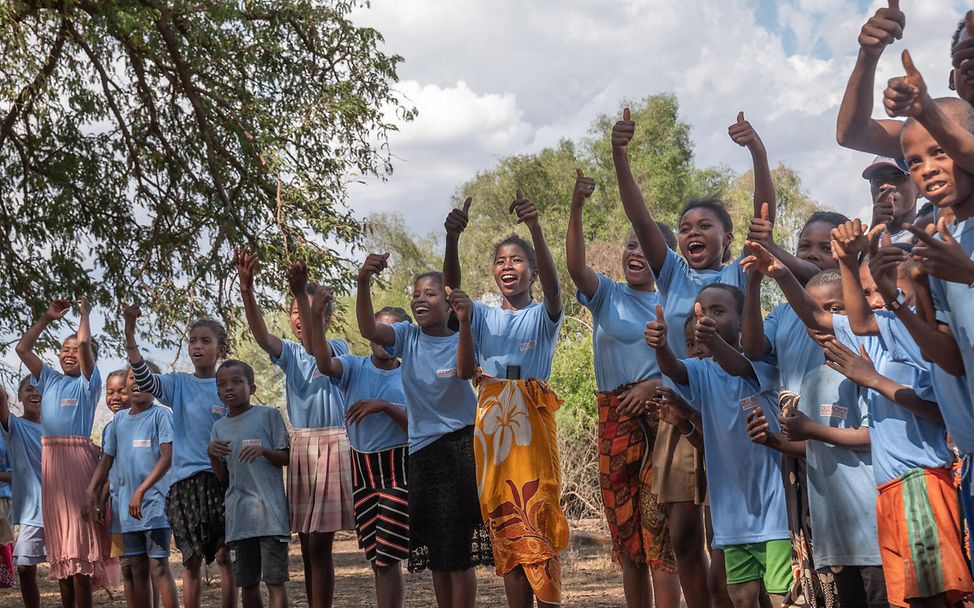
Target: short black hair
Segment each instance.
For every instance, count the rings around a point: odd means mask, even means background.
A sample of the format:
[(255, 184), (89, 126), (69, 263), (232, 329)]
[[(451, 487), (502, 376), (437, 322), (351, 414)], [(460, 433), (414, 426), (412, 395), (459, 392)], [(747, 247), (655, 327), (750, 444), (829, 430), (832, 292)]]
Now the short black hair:
[(236, 368), (240, 369), (251, 386), (255, 386), (255, 373), (252, 367), (248, 364), (242, 361), (234, 359), (228, 359), (223, 362), (218, 369), (217, 373), (223, 369)]
[(525, 239), (515, 234), (511, 234), (499, 242), (494, 245), (493, 252), (493, 257), (495, 259), (500, 248), (506, 245), (514, 245), (521, 248), (525, 253), (529, 266), (532, 271), (537, 271), (538, 266), (536, 253), (532, 245)]
[(817, 223), (825, 223), (830, 225), (834, 228), (844, 224), (850, 220), (845, 214), (832, 211), (817, 211), (812, 214), (805, 223), (799, 233), (799, 237), (810, 225)]
[(710, 284), (702, 288), (698, 294), (699, 299), (699, 294), (708, 289), (717, 289), (725, 291), (731, 294), (734, 299), (735, 308), (739, 316), (743, 315), (745, 295), (743, 291), (737, 287), (729, 284), (719, 282)]
[(381, 315), (390, 315), (398, 317), (401, 321), (412, 322), (412, 320), (408, 313), (403, 308), (397, 307), (386, 306), (375, 313), (374, 317), (377, 318)]
[(832, 269), (826, 269), (813, 276), (808, 282), (805, 289), (810, 289), (814, 287), (822, 285), (841, 284), (841, 274), (838, 270)]

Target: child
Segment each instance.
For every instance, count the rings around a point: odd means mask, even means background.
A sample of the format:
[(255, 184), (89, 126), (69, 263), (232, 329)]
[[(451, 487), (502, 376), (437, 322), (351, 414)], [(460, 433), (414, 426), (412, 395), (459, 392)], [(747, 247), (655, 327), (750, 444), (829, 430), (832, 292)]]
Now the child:
[[(128, 392), (126, 388), (127, 379), (129, 370), (127, 368), (113, 371), (106, 377), (106, 403), (113, 415), (102, 429), (101, 440), (101, 445), (103, 453), (107, 437), (111, 430), (114, 420), (114, 414), (121, 410), (129, 408)], [(112, 539), (112, 557), (122, 557), (124, 553), (124, 548), (121, 525), (120, 514), (117, 509), (112, 508), (110, 512), (111, 518), (109, 529)], [(109, 470), (108, 484), (101, 484), (103, 494), (98, 503), (99, 507), (109, 503), (111, 489), (119, 487), (121, 483), (121, 467)], [(123, 582), (129, 586), (131, 579), (131, 568), (128, 564), (127, 560), (121, 559), (120, 563)], [(97, 517), (100, 522), (102, 517)]]
[(202, 586), (201, 572), (203, 560), (210, 564), (215, 558), (219, 566), (221, 579), (221, 600), (224, 608), (236, 606), (236, 589), (234, 585), (232, 567), (223, 546), (225, 487), (213, 472), (207, 453), (210, 431), (214, 423), (225, 416), (226, 410), (217, 393), (215, 375), (217, 362), (226, 356), (228, 346), (226, 330), (220, 323), (209, 319), (199, 319), (189, 329), (188, 353), (194, 368), (194, 374), (178, 372), (155, 374), (150, 371), (139, 350), (135, 335), (136, 324), (141, 312), (138, 306), (127, 306), (124, 312), (127, 355), (140, 391), (150, 393), (163, 404), (171, 407), (173, 416), (173, 445), (172, 464), (169, 474), (170, 489), (166, 502), (166, 516), (183, 561), (183, 603), (186, 608), (199, 608), (201, 604)]
[(40, 422), (42, 396), (27, 375), (20, 381), (17, 397), (23, 408), (23, 415), (19, 417), (10, 413), (8, 398), (5, 391), (0, 392), (0, 419), (12, 466), (12, 489), (10, 523), (19, 526), (19, 533), (13, 552), (14, 564), (17, 569), (21, 594), (25, 608), (40, 608), (40, 595), (36, 577), (37, 565), (46, 560), (41, 499), (41, 444), (42, 428)]
[(286, 585), (288, 578), (288, 553), (290, 529), (282, 469), (289, 461), (287, 432), (280, 412), (272, 407), (251, 405), (250, 401), (256, 389), (253, 369), (245, 363), (235, 360), (226, 360), (217, 371), (217, 383), (220, 399), (228, 409), (228, 414), (213, 424), (208, 452), (214, 473), (226, 486), (226, 541), (229, 547), (236, 582), (242, 589), (241, 594), (244, 608), (259, 608), (262, 604), (259, 585), (262, 579), (267, 587), (271, 608), (285, 608), (288, 604)]
[[(510, 208), (530, 232), (534, 246), (513, 234), (494, 246), (493, 274), (502, 299), (501, 308), (470, 301), (460, 290), (460, 262), (454, 245), (444, 260), (444, 282), (450, 290), (448, 299), (461, 323), (457, 367), (459, 378), (473, 379), (479, 391), (474, 446), (481, 511), (490, 532), (497, 574), (503, 576), (510, 606), (529, 605), (536, 597), (539, 606), (561, 605), (561, 583), (559, 554), (568, 544), (568, 524), (560, 505), (561, 486), (555, 414), (561, 402), (546, 384), (563, 315), (557, 271), (541, 227), (537, 208), (518, 190)], [(446, 222), (448, 239), (457, 242), (465, 224), (470, 198), (461, 210), (452, 211)], [(504, 505), (515, 505), (523, 494), (525, 502), (532, 487), (531, 504), (524, 504), (524, 516), (515, 524)], [(515, 410), (522, 414), (513, 443), (503, 441), (513, 430), (505, 424), (497, 425), (496, 420), (506, 420)], [(539, 305), (532, 299), (532, 286), (537, 279), (541, 285), (545, 301)], [(528, 546), (522, 540), (529, 533), (536, 541)], [(458, 211), (464, 216), (462, 223), (454, 221)]]
[[(377, 607), (382, 608), (397, 608), (402, 605), (404, 593), (400, 562), (409, 558), (408, 491), (407, 487), (408, 425), (402, 381), (401, 361), (372, 341), (370, 356), (343, 355), (335, 358), (325, 338), (327, 311), (334, 296), (330, 288), (318, 287), (312, 302), (311, 339), (319, 370), (334, 380), (342, 391), (346, 408), (345, 417), (353, 462), (353, 490), (358, 541), (372, 567), (375, 578)], [(406, 312), (399, 308), (384, 308), (375, 314), (376, 322), (389, 325), (412, 321)]]
[(165, 502), (169, 487), (166, 474), (170, 467), (172, 455), (172, 412), (167, 408), (155, 405), (153, 396), (138, 389), (133, 372), (127, 371), (126, 394), (129, 407), (118, 409), (105, 435), (102, 459), (88, 487), (88, 514), (93, 514), (104, 502), (100, 499), (102, 486), (109, 477), (109, 471), (114, 471), (114, 485), (110, 488), (112, 512), (118, 514), (119, 528), (123, 538), (123, 559), (128, 571), (124, 577), (126, 601), (130, 607), (151, 606), (153, 589), (159, 590), (162, 606), (176, 608), (178, 604), (176, 586), (169, 568), (170, 530), (165, 513)]
[(90, 438), (96, 408), (101, 390), (101, 377), (96, 366), (97, 344), (91, 336), (89, 319), (91, 308), (83, 296), (79, 302), (80, 321), (77, 333), (63, 341), (59, 355), (62, 372), (58, 372), (41, 360), (34, 350), (37, 340), (50, 324), (63, 318), (70, 310), (70, 302), (63, 300), (54, 301), (17, 344), (16, 352), (31, 374), (31, 382), (42, 395), (42, 505), (46, 547), (51, 577), (59, 580), (62, 603), (84, 607), (91, 606), (93, 587), (117, 585), (118, 562), (110, 557), (110, 538), (104, 526), (82, 521), (81, 513), (87, 483), (97, 466), (99, 451)]
[(894, 159), (877, 156), (873, 161), (862, 173), (862, 177), (869, 181), (871, 196), (873, 201), (871, 226), (885, 224), (889, 226), (893, 243), (912, 243), (914, 236), (904, 228), (904, 224), (914, 224), (918, 217), (917, 206), (918, 192), (909, 175), (905, 162), (900, 158)]
[[(646, 340), (655, 350), (661, 372), (675, 383), (676, 390), (702, 415), (706, 463), (714, 530), (714, 545), (723, 550), (729, 596), (737, 608), (753, 608), (765, 594), (782, 595), (791, 588), (791, 555), (783, 487), (780, 481), (780, 455), (748, 441), (746, 414), (759, 405), (765, 411), (777, 411), (776, 381), (773, 368), (765, 363), (749, 361), (740, 351), (740, 332), (744, 295), (738, 288), (715, 282), (698, 293), (694, 307), (694, 343), (705, 359), (678, 359), (668, 345), (666, 324), (662, 308), (658, 308), (657, 318), (646, 326)], [(777, 422), (772, 420), (772, 430), (777, 430)]]
[[(655, 276), (663, 299), (664, 315), (668, 324), (679, 327), (692, 311), (694, 299), (703, 286), (717, 282), (733, 285), (741, 289), (745, 287), (745, 274), (738, 264), (723, 265), (729, 259), (733, 232), (732, 220), (723, 204), (715, 200), (695, 200), (687, 203), (680, 215), (677, 238), (682, 257), (668, 248), (644, 201), (628, 161), (628, 147), (635, 130), (628, 108), (612, 130), (612, 153), (623, 206)], [(705, 484), (702, 457), (666, 423), (660, 425), (653, 456), (653, 490), (665, 506), (669, 519), (671, 540), (677, 556), (693, 556), (690, 562), (679, 568), (685, 596), (698, 598), (700, 602), (688, 608), (704, 608), (710, 597), (704, 598), (685, 578), (687, 570), (699, 568), (698, 557), (703, 548), (697, 541), (704, 538), (701, 509)], [(775, 213), (775, 193), (764, 145), (741, 112), (737, 120), (728, 130), (733, 141), (749, 149), (755, 172), (754, 217), (772, 224)], [(726, 604), (721, 573), (715, 569), (716, 578), (711, 579), (710, 595)], [(670, 337), (670, 347), (679, 358), (687, 355), (686, 345), (678, 334)]]
[(473, 432), (476, 410), (476, 398), (469, 383), (457, 376), (458, 333), (450, 325), (450, 310), (440, 273), (423, 274), (416, 279), (410, 305), (417, 324), (402, 322), (391, 325), (376, 322), (370, 292), (370, 279), (385, 268), (388, 255), (370, 254), (359, 273), (356, 306), (358, 325), (363, 337), (384, 347), (393, 355), (402, 358), (402, 379), (408, 413), (410, 490), (409, 510), (410, 542), (409, 570), (413, 572), (431, 569), (436, 600), (439, 607), (473, 607), (476, 601), (475, 565), (492, 563), (490, 539), (484, 526), (479, 504), (474, 459)]
[[(292, 530), (299, 535), (305, 574), (305, 587), (309, 603), (312, 607), (331, 605), (334, 593), (334, 565), (332, 559), (332, 546), (335, 531), (353, 529), (354, 517), (350, 452), (342, 412), (344, 403), (341, 393), (318, 370), (310, 348), (310, 319), (307, 312), (314, 287), (307, 284), (307, 270), (303, 263), (294, 264), (287, 273), (291, 289), (290, 328), (299, 342), (279, 338), (268, 330), (254, 291), (254, 278), (258, 265), (258, 253), (245, 250), (235, 250), (234, 259), (240, 282), (240, 290), (249, 327), (257, 344), (269, 355), (271, 362), (281, 368), (285, 375), (285, 393), (291, 430), (290, 464), (287, 468), (288, 496)], [(349, 346), (342, 340), (331, 340), (329, 346), (336, 356), (346, 354)]]
[[(657, 607), (668, 608), (679, 603), (680, 579), (674, 576), (676, 565), (666, 515), (652, 491), (652, 455), (658, 428), (658, 417), (640, 417), (660, 385), (658, 368), (643, 339), (643, 325), (662, 301), (645, 256), (634, 232), (630, 233), (623, 247), (621, 259), (625, 282), (618, 283), (588, 267), (582, 221), (583, 204), (594, 192), (595, 180), (583, 176), (579, 169), (574, 191), (566, 240), (568, 270), (577, 289), (577, 300), (593, 314), (593, 355), (597, 388), (599, 467), (599, 483), (612, 542), (612, 557), (623, 569), (623, 584), (627, 601), (632, 605), (652, 596)], [(705, 604), (707, 562), (703, 539), (697, 539), (695, 551), (684, 557), (684, 567), (680, 570), (688, 606)], [(660, 229), (672, 250), (677, 245), (669, 227), (661, 224)], [(644, 514), (640, 507), (643, 502), (650, 508)]]

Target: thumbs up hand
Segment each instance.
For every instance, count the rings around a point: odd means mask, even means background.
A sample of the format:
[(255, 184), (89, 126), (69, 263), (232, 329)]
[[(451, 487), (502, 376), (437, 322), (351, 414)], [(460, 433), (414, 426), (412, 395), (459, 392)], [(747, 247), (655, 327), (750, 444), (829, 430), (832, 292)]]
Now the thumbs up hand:
[(466, 229), (469, 219), (469, 211), (472, 201), (472, 197), (467, 197), (464, 201), (463, 205), (461, 209), (452, 209), (448, 215), (444, 225), (446, 230), (447, 236), (457, 238)]
[(656, 308), (656, 319), (651, 321), (647, 322), (644, 332), (644, 339), (649, 346), (655, 349), (665, 348), (667, 341), (667, 327), (663, 313), (663, 307), (658, 304)]
[(862, 27), (859, 37), (859, 43), (863, 52), (874, 57), (880, 56), (887, 46), (902, 38), (905, 25), (905, 15), (900, 9), (898, 0), (889, 0), (888, 7), (879, 9)]
[(709, 351), (713, 351), (713, 346), (718, 338), (718, 330), (716, 321), (712, 318), (705, 315), (699, 302), (696, 302), (694, 306), (695, 321), (694, 328), (694, 339), (695, 343), (704, 347)]
[(530, 201), (526, 199), (524, 194), (520, 189), (516, 189), (516, 199), (509, 205), (509, 212), (518, 215), (517, 223), (523, 223), (531, 230), (535, 229), (538, 225), (538, 221), (539, 215), (536, 206)]
[(887, 114), (892, 117), (917, 117), (932, 103), (922, 76), (914, 65), (908, 49), (902, 52), (902, 62), (907, 75), (890, 79), (884, 94), (884, 104)]
[(631, 119), (631, 113), (628, 107), (624, 109), (622, 120), (616, 122), (612, 130), (611, 141), (613, 152), (626, 154), (630, 140), (633, 138), (635, 130), (635, 124)]
[(386, 269), (388, 260), (390, 253), (378, 254), (373, 253), (368, 255), (359, 272), (359, 281), (367, 281), (372, 277), (377, 275)]
[(759, 243), (769, 250), (774, 244), (773, 235), (774, 225), (769, 218), (770, 215), (768, 203), (762, 203), (760, 217), (752, 218), (747, 237), (747, 240)]
[(580, 169), (576, 169), (576, 180), (573, 194), (572, 203), (573, 207), (581, 207), (584, 203), (585, 199), (589, 198), (594, 193), (595, 187), (595, 183), (594, 178), (586, 177)]
[(464, 292), (459, 289), (453, 289), (446, 285), (445, 290), (448, 303), (460, 322), (467, 325), (470, 322), (472, 313), (472, 305), (469, 296)]
[(764, 149), (763, 142), (750, 123), (745, 119), (744, 112), (739, 112), (735, 123), (728, 127), (728, 134), (735, 143), (752, 151)]

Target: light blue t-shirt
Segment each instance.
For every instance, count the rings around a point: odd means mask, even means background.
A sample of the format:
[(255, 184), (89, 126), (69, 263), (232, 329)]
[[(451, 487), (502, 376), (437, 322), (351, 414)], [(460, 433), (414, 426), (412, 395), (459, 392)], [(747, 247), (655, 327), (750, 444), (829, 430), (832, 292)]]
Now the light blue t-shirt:
[[(122, 468), (113, 466), (109, 471), (108, 476), (108, 482), (110, 491), (115, 488), (119, 487), (122, 482)], [(109, 523), (109, 531), (114, 534), (122, 533), (120, 513), (113, 505), (111, 512), (111, 520)], [(104, 448), (114, 425), (114, 413), (113, 416), (106, 424), (102, 431), (101, 442), (102, 450), (104, 453)]]
[(675, 384), (676, 388), (702, 416), (708, 486), (714, 530), (714, 547), (721, 547), (789, 538), (784, 488), (781, 473), (781, 453), (750, 441), (747, 432), (747, 415), (756, 406), (761, 406), (771, 430), (778, 431), (777, 376), (773, 367), (761, 362), (751, 362), (758, 379), (745, 378), (730, 375), (712, 359), (682, 359), (688, 373), (689, 385)]
[[(742, 269), (739, 263), (740, 257), (723, 266), (720, 270), (692, 270), (684, 258), (672, 250), (667, 249), (666, 258), (657, 278), (657, 286), (664, 300), (664, 318), (668, 328), (668, 344), (678, 359), (686, 358), (688, 354), (684, 330), (684, 325), (689, 315), (693, 314), (694, 304), (697, 295), (702, 288), (714, 283), (722, 283), (745, 289), (748, 275)], [(655, 319), (655, 309), (653, 316), (645, 321)]]
[[(359, 401), (374, 399), (384, 400), (406, 411), (402, 379), (402, 366), (389, 370), (379, 369), (373, 364), (370, 356), (344, 355), (338, 358), (342, 362), (343, 373), (338, 385), (343, 394), (346, 411)], [(352, 448), (360, 452), (378, 452), (408, 444), (408, 433), (388, 415), (380, 413), (366, 416), (357, 423), (347, 427), (349, 442)]]
[(173, 420), (173, 461), (169, 479), (173, 484), (203, 471), (212, 471), (207, 451), (210, 440), (210, 433), (214, 423), (225, 417), (227, 410), (218, 397), (215, 378), (199, 378), (190, 373), (174, 372), (157, 376), (161, 387), (160, 401), (172, 408)]
[[(867, 390), (865, 398), (868, 408), (872, 459), (876, 485), (880, 486), (900, 477), (914, 468), (949, 468), (954, 459), (946, 443), (946, 430), (943, 424), (917, 417), (873, 390)], [(833, 314), (833, 327), (836, 338), (857, 352), (859, 343), (863, 344), (878, 373), (908, 387), (914, 387), (921, 398), (932, 399), (930, 375), (889, 347), (883, 335), (863, 338), (853, 334), (847, 317)]]
[(593, 318), (593, 345), (594, 367), (597, 387), (600, 392), (610, 392), (621, 386), (644, 380), (659, 378), (660, 374), (654, 351), (645, 343), (644, 336), (645, 323), (655, 319), (657, 305), (663, 303), (659, 291), (650, 292), (634, 290), (627, 283), (614, 281), (604, 274), (598, 274), (598, 287), (590, 300), (580, 291), (576, 293), (578, 302), (590, 310)]
[[(11, 462), (9, 457), (5, 437), (0, 433), (0, 472), (12, 472)], [(11, 498), (11, 485), (6, 482), (0, 482), (0, 498)]]
[[(320, 373), (315, 358), (309, 354), (300, 343), (291, 340), (281, 339), (282, 349), (279, 358), (270, 357), (272, 363), (280, 367), (285, 372), (285, 385), (288, 416), (293, 428), (309, 428), (344, 427), (344, 402), (341, 394), (327, 376)], [(329, 340), (333, 356), (348, 354), (348, 346), (345, 340)]]
[(563, 318), (563, 310), (555, 321), (551, 319), (544, 305), (533, 302), (526, 307), (516, 311), (489, 306), (481, 302), (473, 302), (471, 326), (473, 340), (479, 364), (484, 373), (499, 378), (507, 378), (507, 365), (520, 365), (520, 378), (535, 378), (547, 381), (549, 377), (557, 339)]
[(125, 533), (169, 527), (166, 511), (166, 497), (169, 490), (168, 477), (164, 476), (144, 494), (141, 521), (129, 515), (129, 504), (135, 491), (150, 474), (155, 467), (161, 455), (160, 444), (173, 443), (173, 416), (169, 410), (159, 405), (154, 405), (142, 412), (134, 415), (130, 409), (123, 409), (115, 414), (110, 429), (105, 438), (104, 452), (114, 458), (112, 472), (118, 471), (118, 485), (110, 488), (113, 512), (118, 513), (121, 531)]
[(458, 332), (448, 336), (430, 336), (422, 332), (419, 325), (404, 321), (392, 325), (395, 335), (395, 344), (387, 351), (402, 359), (401, 371), (408, 415), (409, 454), (415, 453), (445, 435), (474, 424), (476, 414), (477, 400), (470, 382), (457, 377), (456, 362), (459, 338)]
[[(882, 564), (878, 543), (876, 506), (878, 494), (875, 485), (870, 451), (837, 446), (819, 441), (805, 441), (806, 452), (809, 510), (814, 533), (813, 558), (817, 567), (838, 566), (875, 566)], [(863, 427), (868, 424), (867, 407), (862, 398), (860, 387), (824, 364), (806, 374), (802, 385), (799, 409), (814, 421), (833, 428), (852, 429)]]
[(251, 445), (278, 450), (289, 447), (288, 436), (282, 416), (276, 408), (264, 406), (255, 406), (240, 415), (224, 417), (213, 425), (211, 441), (229, 439), (232, 452), (226, 460), (229, 477), (229, 483), (225, 497), (226, 542), (258, 537), (290, 538), (289, 512), (284, 486), (283, 469), (261, 456), (252, 462), (244, 463), (239, 460), (239, 453), (245, 447)]
[(31, 383), (42, 393), (41, 406), (42, 413), (41, 422), (44, 436), (73, 436), (90, 437), (102, 386), (102, 379), (96, 366), (89, 380), (82, 374), (76, 377), (67, 376), (44, 363), (39, 379), (31, 376)]
[(7, 443), (8, 455), (12, 468), (11, 524), (44, 527), (41, 506), (41, 446), (42, 427), (40, 423), (31, 422), (10, 413), (8, 421), (9, 429), (3, 433)]
[(790, 304), (784, 303), (775, 308), (764, 320), (764, 332), (772, 347), (770, 355), (766, 361), (778, 367), (780, 388), (796, 393), (800, 392), (804, 376), (824, 363), (823, 349), (809, 336), (805, 325), (794, 311)]

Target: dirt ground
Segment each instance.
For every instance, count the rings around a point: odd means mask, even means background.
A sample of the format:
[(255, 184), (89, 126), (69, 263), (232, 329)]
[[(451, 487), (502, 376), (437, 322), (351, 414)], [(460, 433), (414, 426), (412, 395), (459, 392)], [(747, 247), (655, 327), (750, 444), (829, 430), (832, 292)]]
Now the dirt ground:
[[(600, 543), (605, 540), (600, 534), (585, 534), (574, 536), (571, 545), (562, 555), (564, 605), (585, 608), (624, 605), (621, 583), (621, 574), (610, 561), (608, 547)], [(336, 585), (335, 608), (366, 608), (375, 606), (371, 572), (357, 544), (353, 533), (340, 533), (336, 538), (334, 553), (336, 565)], [(480, 568), (478, 572), (478, 606), (491, 607), (506, 606), (502, 582), (491, 570)], [(410, 608), (425, 608), (434, 604), (431, 580), (428, 573), (406, 575), (406, 606)], [(304, 578), (299, 546), (295, 537), (290, 550), (290, 564), (291, 580), (288, 588), (290, 605), (296, 607), (308, 607), (304, 590)], [(46, 579), (47, 572), (45, 566), (40, 566), (42, 605), (54, 607), (61, 606), (56, 583)], [(122, 607), (126, 604), (120, 588), (111, 592), (96, 591), (95, 605), (101, 607)], [(219, 589), (218, 572), (214, 566), (209, 572), (214, 577), (206, 588), (203, 606), (208, 607), (219, 606)], [(19, 591), (15, 589), (0, 590), (0, 607), (21, 606)], [(181, 570), (177, 558), (173, 560), (174, 575), (179, 586)]]

